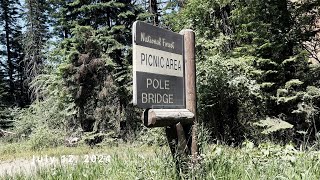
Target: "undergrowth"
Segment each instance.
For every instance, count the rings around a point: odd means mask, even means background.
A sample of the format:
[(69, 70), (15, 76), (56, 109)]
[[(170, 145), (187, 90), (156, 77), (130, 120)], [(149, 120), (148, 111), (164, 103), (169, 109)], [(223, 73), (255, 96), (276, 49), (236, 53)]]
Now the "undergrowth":
[[(41, 169), (30, 175), (26, 175), (20, 174), (12, 176), (7, 176), (6, 179), (180, 179), (219, 179), (295, 179), (320, 179), (320, 151), (302, 151), (295, 149), (293, 145), (280, 146), (269, 143), (265, 143), (255, 147), (251, 142), (245, 142), (242, 147), (234, 148), (222, 145), (209, 145), (204, 148), (198, 165), (193, 166), (184, 174), (176, 172), (173, 159), (167, 146), (160, 147), (158, 146), (145, 146), (141, 147), (132, 145), (120, 145), (116, 147), (106, 147), (93, 150), (85, 150), (80, 147), (75, 148), (71, 151), (66, 148), (61, 148), (50, 156), (58, 155), (62, 151), (67, 154), (73, 152), (78, 152), (78, 154), (90, 153), (91, 152), (109, 154), (111, 158), (109, 162), (105, 163), (80, 163), (73, 165), (62, 166), (58, 165), (52, 168), (45, 169)], [(50, 149), (46, 152), (52, 152)]]

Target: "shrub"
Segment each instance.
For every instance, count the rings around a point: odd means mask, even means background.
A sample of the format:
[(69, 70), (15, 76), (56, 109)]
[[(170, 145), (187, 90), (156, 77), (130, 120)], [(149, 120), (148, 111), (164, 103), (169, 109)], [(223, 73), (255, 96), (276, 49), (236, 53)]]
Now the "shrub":
[(56, 130), (48, 128), (48, 127), (43, 126), (41, 127), (36, 128), (30, 136), (28, 142), (30, 146), (31, 149), (35, 150), (39, 150), (43, 148), (54, 147), (56, 147), (63, 144), (65, 135), (63, 131)]

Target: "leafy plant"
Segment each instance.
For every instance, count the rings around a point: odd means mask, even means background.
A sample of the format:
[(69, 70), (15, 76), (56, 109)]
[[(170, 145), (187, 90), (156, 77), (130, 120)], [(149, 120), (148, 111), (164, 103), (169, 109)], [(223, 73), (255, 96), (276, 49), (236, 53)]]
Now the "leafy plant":
[(292, 127), (294, 126), (289, 123), (278, 118), (272, 118), (268, 117), (264, 120), (260, 120), (259, 122), (254, 123), (254, 125), (265, 128), (262, 132), (264, 134), (270, 134), (270, 133), (278, 131), (278, 130), (289, 129), (294, 128)]

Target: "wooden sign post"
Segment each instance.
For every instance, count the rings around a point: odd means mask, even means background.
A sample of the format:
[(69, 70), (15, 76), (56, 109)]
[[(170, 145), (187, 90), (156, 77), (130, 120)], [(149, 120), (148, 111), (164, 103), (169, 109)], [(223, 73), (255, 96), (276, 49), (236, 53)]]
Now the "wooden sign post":
[[(193, 123), (191, 124), (193, 124), (191, 128), (192, 133), (191, 150), (192, 157), (195, 162), (197, 161), (198, 152), (197, 137), (197, 118), (196, 113), (197, 115), (196, 92), (196, 73), (195, 52), (195, 34), (192, 30), (188, 29), (184, 30), (183, 29), (180, 33), (184, 35), (184, 45), (185, 49), (184, 50), (185, 62), (186, 74), (185, 72), (186, 92), (186, 109), (187, 109), (194, 114)], [(191, 127), (186, 127), (189, 128)]]
[(179, 33), (175, 33), (137, 20), (133, 25), (133, 103), (139, 107), (145, 109), (143, 116), (144, 125), (148, 127), (166, 127), (166, 132), (172, 154), (177, 155), (186, 156), (191, 153), (194, 161), (196, 159), (198, 150), (196, 136), (196, 92), (195, 55), (195, 36), (193, 30), (184, 30)]

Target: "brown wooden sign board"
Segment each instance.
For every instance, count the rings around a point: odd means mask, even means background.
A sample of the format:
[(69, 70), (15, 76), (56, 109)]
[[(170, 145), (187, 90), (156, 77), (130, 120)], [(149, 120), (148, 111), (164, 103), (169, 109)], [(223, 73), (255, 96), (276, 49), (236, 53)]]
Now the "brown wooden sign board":
[(148, 109), (184, 109), (186, 104), (185, 91), (184, 42), (183, 35), (166, 30), (137, 20), (133, 25), (133, 103), (141, 108)]

